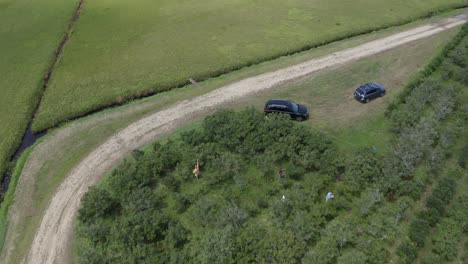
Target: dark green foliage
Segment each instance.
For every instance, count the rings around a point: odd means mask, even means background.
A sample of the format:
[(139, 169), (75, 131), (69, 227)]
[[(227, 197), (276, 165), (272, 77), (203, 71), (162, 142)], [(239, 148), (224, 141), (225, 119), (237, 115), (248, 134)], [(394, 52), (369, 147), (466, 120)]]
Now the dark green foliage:
[(453, 203), (452, 207), (448, 213), (448, 217), (453, 220), (456, 221), (461, 228), (464, 233), (468, 232), (468, 220), (467, 222), (468, 216), (468, 196), (461, 196), (463, 197), (458, 197)]
[(147, 210), (149, 211), (144, 211), (127, 215), (118, 222), (114, 230), (115, 238), (124, 245), (128, 247), (135, 247), (143, 243), (154, 243), (163, 240), (168, 226), (169, 220), (167, 216), (155, 210)]
[(353, 158), (350, 162), (347, 168), (345, 176), (345, 180), (356, 190), (360, 190), (373, 183), (378, 179), (382, 177), (380, 161), (372, 151), (369, 147), (358, 151), (354, 153)]
[(118, 203), (110, 194), (107, 190), (97, 187), (91, 187), (87, 193), (83, 198), (81, 202), (82, 206), (79, 211), (79, 220), (83, 222), (91, 222), (100, 218), (103, 218), (108, 216), (115, 212), (118, 208)]
[(360, 264), (367, 263), (367, 262), (369, 258), (367, 255), (362, 252), (358, 250), (351, 250), (346, 252), (339, 257), (337, 261), (338, 264)]
[(427, 254), (429, 255), (423, 256), (421, 257), (420, 262), (422, 264), (445, 264), (446, 262), (447, 261), (443, 261), (440, 256), (437, 255), (432, 253)]
[[(265, 116), (252, 108), (241, 112), (223, 111), (206, 118), (201, 129), (182, 133), (180, 139), (172, 139), (163, 144), (156, 144), (146, 152), (137, 151), (111, 174), (105, 185), (86, 194), (80, 214), (80, 227), (77, 235), (83, 240), (80, 258), (83, 262), (122, 263), (184, 262), (188, 259), (195, 263), (244, 262), (252, 260), (259, 262), (290, 262), (299, 261), (305, 253), (307, 246), (316, 242), (324, 225), (335, 217), (345, 208), (346, 202), (338, 200), (326, 205), (320, 189), (331, 184), (336, 172), (336, 150), (332, 143), (321, 133), (309, 129), (282, 116)], [(201, 172), (198, 181), (192, 173), (196, 159), (200, 162)], [(280, 180), (277, 173), (280, 167), (286, 167), (286, 175)], [(99, 255), (93, 250), (100, 250)]]
[(175, 193), (175, 211), (180, 214), (181, 213), (185, 212), (190, 206), (192, 204), (192, 200), (191, 197), (183, 193)]
[(424, 191), (426, 186), (424, 182), (422, 180), (414, 178), (412, 178), (404, 181), (400, 181), (397, 185), (396, 195), (400, 197), (403, 196), (408, 196), (414, 199), (415, 200), (419, 199), (421, 195)]
[(437, 227), (436, 232), (433, 237), (433, 251), (440, 256), (446, 260), (452, 260), (457, 254), (459, 240), (462, 234), (460, 226), (457, 222), (451, 219), (444, 219)]
[(409, 264), (409, 263), (413, 263), (417, 256), (417, 249), (415, 245), (410, 241), (409, 240), (405, 240), (397, 249), (397, 253), (400, 258), (400, 263)]
[(440, 199), (437, 197), (432, 196), (428, 199), (427, 204), (427, 206), (436, 210), (439, 214), (439, 215), (443, 215), (444, 213), (446, 204)]
[(417, 217), (422, 220), (426, 221), (432, 227), (434, 227), (439, 221), (441, 217), (439, 211), (434, 208), (428, 208), (425, 210), (420, 212)]
[(421, 247), (423, 247), (426, 239), (429, 234), (430, 228), (429, 222), (425, 221), (427, 220), (417, 218), (411, 223), (409, 231), (409, 235), (410, 239), (414, 242), (416, 246)]
[(468, 144), (465, 144), (465, 145), (462, 150), (458, 160), (458, 164), (463, 168), (466, 168), (468, 157)]

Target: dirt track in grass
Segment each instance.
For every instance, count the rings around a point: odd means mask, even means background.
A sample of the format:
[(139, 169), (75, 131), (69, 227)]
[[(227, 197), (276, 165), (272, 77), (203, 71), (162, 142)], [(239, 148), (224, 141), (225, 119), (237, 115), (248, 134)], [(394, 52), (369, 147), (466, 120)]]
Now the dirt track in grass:
[[(85, 158), (72, 170), (56, 192), (43, 216), (42, 221), (36, 233), (28, 255), (22, 262), (27, 263), (64, 263), (68, 261), (67, 251), (73, 228), (73, 222), (80, 204), (80, 200), (89, 187), (93, 185), (114, 166), (124, 159), (131, 151), (155, 140), (161, 136), (170, 132), (179, 126), (202, 114), (217, 108), (221, 105), (274, 87), (283, 82), (305, 76), (326, 68), (342, 64), (381, 52), (412, 41), (433, 35), (466, 22), (464, 16), (459, 16), (455, 18), (445, 19), (436, 24), (429, 24), (415, 28), (361, 45), (333, 53), (327, 56), (305, 62), (276, 71), (249, 78), (230, 84), (208, 93), (191, 99), (182, 101), (135, 122), (118, 132), (97, 148)], [(6, 260), (15, 250), (6, 248)], [(28, 168), (26, 164), (23, 174), (28, 174)], [(21, 176), (19, 186), (23, 177)]]

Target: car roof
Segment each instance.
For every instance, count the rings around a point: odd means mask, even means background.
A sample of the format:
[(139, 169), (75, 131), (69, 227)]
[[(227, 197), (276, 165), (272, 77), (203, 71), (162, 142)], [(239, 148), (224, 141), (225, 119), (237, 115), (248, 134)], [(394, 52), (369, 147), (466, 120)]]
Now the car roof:
[(360, 86), (359, 88), (362, 88), (363, 90), (368, 91), (372, 89), (373, 88), (378, 88), (383, 89), (385, 88), (381, 85), (377, 83), (367, 83), (365, 84)]
[(265, 104), (270, 105), (281, 105), (290, 106), (291, 102), (289, 100), (279, 99), (272, 99), (270, 100)]

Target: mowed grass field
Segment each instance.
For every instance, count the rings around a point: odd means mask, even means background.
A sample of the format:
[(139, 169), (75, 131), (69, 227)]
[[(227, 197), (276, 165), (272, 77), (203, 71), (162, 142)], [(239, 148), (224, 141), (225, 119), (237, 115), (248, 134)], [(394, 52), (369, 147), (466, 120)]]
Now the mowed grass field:
[(36, 105), (40, 97), (43, 78), (53, 58), (55, 49), (63, 36), (78, 1), (74, 0), (43, 0), (39, 1), (19, 0), (0, 0), (0, 181), (9, 158), (18, 146)]
[(255, 1), (243, 0), (226, 1), (206, 0), (193, 1), (145, 0), (128, 1), (120, 0), (97, 0), (87, 2), (70, 41), (55, 71), (33, 125), (33, 130), (40, 131), (49, 128), (66, 120), (112, 104), (186, 84), (189, 77), (200, 81), (226, 72), (347, 36), (406, 22), (429, 14), (435, 11), (468, 4), (468, 0), (398, 0), (394, 1), (378, 0), (366, 0), (352, 1), (330, 0)]

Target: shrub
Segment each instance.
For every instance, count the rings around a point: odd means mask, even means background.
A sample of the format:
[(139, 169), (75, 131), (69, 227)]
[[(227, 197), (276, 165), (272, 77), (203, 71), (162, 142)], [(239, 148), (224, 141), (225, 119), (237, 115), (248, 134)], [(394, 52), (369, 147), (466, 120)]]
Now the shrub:
[(440, 182), (436, 189), (433, 192), (430, 199), (432, 198), (439, 199), (444, 203), (449, 203), (452, 199), (455, 192), (455, 190), (456, 184), (454, 180), (450, 178), (443, 178)]
[(424, 191), (425, 190), (425, 186), (424, 182), (420, 179), (413, 178), (405, 181), (400, 181), (398, 184), (398, 189), (397, 187), (396, 195), (399, 197), (404, 196), (408, 196), (415, 200), (419, 199), (421, 195)]
[(178, 214), (185, 212), (190, 206), (192, 203), (191, 197), (190, 196), (183, 193), (175, 193), (175, 209)]
[(430, 228), (429, 223), (425, 220), (418, 218), (417, 218), (410, 224), (409, 233), (409, 238), (413, 241), (415, 246), (419, 247), (423, 247), (428, 234), (429, 234)]
[(444, 214), (446, 205), (442, 200), (436, 197), (432, 196), (427, 200), (427, 207), (435, 209), (441, 217)]
[(397, 252), (398, 257), (399, 255), (399, 262), (404, 264), (413, 263), (417, 256), (417, 249), (415, 245), (410, 241), (406, 240), (398, 247)]
[(368, 256), (362, 252), (357, 250), (350, 250), (348, 251), (347, 251), (338, 258), (337, 263), (340, 264), (360, 264), (367, 263), (368, 259)]
[(439, 221), (441, 217), (440, 213), (435, 209), (433, 208), (429, 208), (425, 210), (418, 213), (418, 218), (427, 222), (432, 227), (434, 227)]
[(90, 187), (89, 191), (84, 195), (81, 201), (81, 206), (78, 213), (78, 217), (80, 221), (85, 223), (90, 222), (99, 218), (103, 218), (108, 216), (117, 210), (118, 204), (116, 200), (112, 197), (108, 191), (102, 188), (96, 187)]
[(323, 264), (334, 263), (339, 255), (339, 251), (334, 242), (329, 240), (324, 240), (322, 239), (316, 246), (314, 249), (307, 252), (302, 259), (302, 263), (304, 264), (323, 263)]
[(355, 152), (351, 161), (346, 171), (345, 178), (354, 188), (355, 190), (359, 190), (362, 188), (364, 188), (370, 184), (375, 182), (382, 175), (380, 162), (374, 153), (369, 148), (365, 148)]
[(217, 225), (221, 227), (229, 226), (232, 230), (238, 230), (244, 223), (248, 218), (249, 217), (247, 212), (240, 208), (235, 204), (231, 203), (222, 209), (218, 219)]
[(364, 215), (368, 215), (373, 207), (383, 199), (383, 193), (377, 188), (373, 188), (375, 189), (368, 188), (366, 192), (367, 193), (364, 193), (361, 199), (362, 199), (360, 210), (360, 212)]
[(436, 232), (433, 238), (433, 251), (442, 257), (447, 260), (452, 260), (457, 254), (458, 246), (459, 239), (462, 233), (458, 223), (451, 219), (444, 219), (437, 227)]
[(445, 262), (437, 255), (432, 253), (428, 253), (430, 254), (421, 257), (420, 263), (423, 264), (444, 264)]
[(448, 213), (448, 217), (453, 220), (456, 221), (464, 233), (468, 232), (468, 197), (466, 196), (461, 196), (463, 197), (458, 197), (454, 202), (449, 212)]
[(460, 167), (465, 168), (466, 168), (466, 163), (468, 159), (468, 144), (466, 143), (462, 149), (461, 154), (458, 159), (458, 163)]

